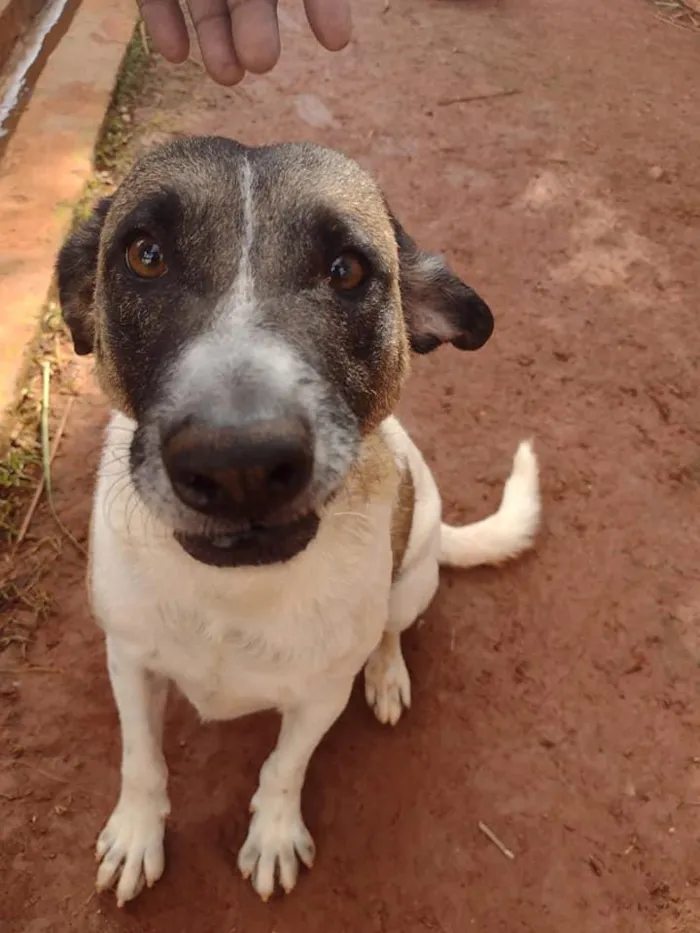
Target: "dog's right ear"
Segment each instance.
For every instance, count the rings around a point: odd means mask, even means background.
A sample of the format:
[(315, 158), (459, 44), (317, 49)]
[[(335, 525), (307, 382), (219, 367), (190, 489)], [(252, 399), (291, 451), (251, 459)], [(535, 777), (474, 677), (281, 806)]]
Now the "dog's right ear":
[(484, 300), (452, 271), (441, 257), (424, 252), (406, 232), (393, 214), (389, 211), (398, 250), (401, 299), (411, 347), (415, 353), (428, 353), (447, 342), (461, 350), (476, 350), (487, 342), (493, 332), (493, 315)]
[(96, 205), (91, 216), (80, 223), (63, 244), (57, 259), (57, 280), (59, 300), (63, 317), (71, 333), (75, 351), (79, 355), (87, 355), (93, 351), (95, 335), (94, 297), (98, 262), (99, 244), (102, 227), (111, 203), (111, 198), (103, 198)]

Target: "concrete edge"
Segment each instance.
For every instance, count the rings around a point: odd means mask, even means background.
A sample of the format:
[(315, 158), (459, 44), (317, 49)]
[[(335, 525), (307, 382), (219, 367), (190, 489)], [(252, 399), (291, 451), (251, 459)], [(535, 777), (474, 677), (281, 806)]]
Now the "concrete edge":
[(42, 315), (53, 280), (56, 255), (72, 221), (74, 209), (93, 173), (94, 153), (122, 61), (137, 22), (137, 10), (133, 0), (83, 0), (69, 28), (45, 66), (28, 105), (0, 162), (0, 451), (7, 441), (11, 417), (30, 365)]
[(12, 58), (17, 43), (30, 29), (34, 21), (45, 8), (49, 0), (0, 0), (0, 69), (4, 68)]

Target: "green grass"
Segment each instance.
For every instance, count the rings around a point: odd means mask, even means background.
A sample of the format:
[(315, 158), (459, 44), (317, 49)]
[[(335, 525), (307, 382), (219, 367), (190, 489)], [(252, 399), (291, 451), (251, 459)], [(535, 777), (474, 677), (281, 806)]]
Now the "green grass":
[(40, 459), (38, 449), (33, 446), (28, 449), (12, 445), (6, 455), (0, 463), (0, 542), (4, 539), (11, 539), (15, 537), (18, 529), (17, 518), (18, 493), (30, 487), (35, 483)]
[[(31, 642), (35, 628), (49, 608), (49, 600), (41, 585), (48, 562), (59, 554), (66, 532), (56, 515), (62, 533), (36, 540), (29, 535), (18, 548), (16, 542), (34, 491), (46, 469), (46, 450), (42, 461), (42, 435), (46, 449), (48, 419), (46, 391), (42, 395), (41, 374), (49, 363), (56, 390), (71, 393), (59, 360), (71, 354), (54, 287), (46, 302), (27, 380), (13, 413), (14, 425), (8, 446), (0, 451), (0, 651), (10, 647), (18, 648), (23, 655)], [(95, 175), (87, 182), (78, 203), (58, 205), (70, 215), (72, 228), (89, 216), (96, 201), (113, 190), (116, 181), (125, 169), (129, 142), (133, 133), (131, 114), (144, 86), (151, 59), (139, 22), (126, 50), (117, 78), (111, 102), (103, 122), (94, 154)]]
[(116, 80), (111, 102), (105, 117), (95, 153), (95, 166), (98, 171), (121, 174), (123, 167), (123, 158), (126, 146), (133, 132), (130, 118), (132, 110), (141, 92), (152, 61), (140, 21), (139, 20), (127, 48)]

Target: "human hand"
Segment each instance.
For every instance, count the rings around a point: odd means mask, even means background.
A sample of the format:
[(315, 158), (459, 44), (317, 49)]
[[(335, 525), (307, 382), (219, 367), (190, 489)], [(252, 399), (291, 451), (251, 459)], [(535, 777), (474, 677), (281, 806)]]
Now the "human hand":
[[(280, 56), (280, 40), (277, 13), (277, 0), (187, 0), (206, 70), (217, 83), (228, 86), (238, 83), (248, 71), (261, 75), (273, 68)], [(184, 16), (177, 0), (138, 0), (142, 17), (156, 49), (168, 62), (183, 63), (189, 55), (189, 39)], [(351, 32), (350, 0), (303, 0), (308, 21), (317, 40), (329, 51), (338, 51), (348, 44)]]

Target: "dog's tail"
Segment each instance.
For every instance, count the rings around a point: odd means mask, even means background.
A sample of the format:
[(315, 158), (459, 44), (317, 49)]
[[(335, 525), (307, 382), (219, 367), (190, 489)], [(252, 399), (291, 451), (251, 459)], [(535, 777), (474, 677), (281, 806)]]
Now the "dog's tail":
[(516, 557), (531, 546), (540, 524), (539, 468), (531, 441), (524, 441), (519, 446), (514, 458), (512, 470), (506, 483), (499, 509), (486, 519), (456, 528), (445, 523), (441, 524), (441, 547), (439, 560), (442, 565), (463, 568), (473, 567), (485, 564), (497, 564)]

